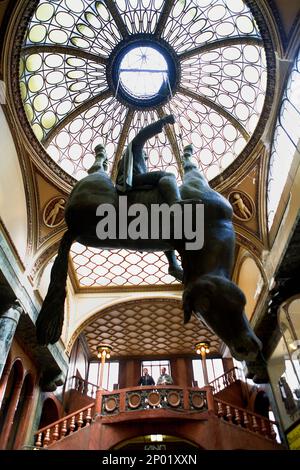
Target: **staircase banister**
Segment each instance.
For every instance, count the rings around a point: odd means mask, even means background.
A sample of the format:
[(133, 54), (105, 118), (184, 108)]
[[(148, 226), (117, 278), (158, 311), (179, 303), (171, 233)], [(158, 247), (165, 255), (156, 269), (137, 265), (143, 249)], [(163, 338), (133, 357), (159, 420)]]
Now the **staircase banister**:
[(235, 370), (241, 373), (242, 375), (242, 369), (241, 369), (236, 366), (234, 366), (234, 367), (225, 372), (221, 375), (217, 377), (213, 380), (209, 382), (209, 386), (210, 385), (214, 382), (215, 382), (228, 375), (233, 371)]
[(232, 404), (218, 398), (213, 397), (215, 402), (219, 402), (222, 404), (226, 406), (230, 406), (230, 407), (238, 410), (242, 412), (245, 412), (250, 415), (266, 421), (274, 425), (278, 426), (278, 424), (277, 422), (258, 414), (248, 410)]
[(79, 377), (77, 376), (73, 376), (69, 378), (70, 382), (72, 379), (76, 379), (84, 383), (85, 384), (92, 385), (94, 387), (98, 388), (98, 385), (95, 384)]
[(33, 434), (36, 435), (37, 435), (44, 432), (45, 431), (54, 427), (58, 424), (62, 423), (62, 422), (71, 418), (89, 409), (89, 408), (93, 409), (95, 405), (96, 404), (92, 403), (70, 414), (65, 416), (54, 422), (38, 430)]

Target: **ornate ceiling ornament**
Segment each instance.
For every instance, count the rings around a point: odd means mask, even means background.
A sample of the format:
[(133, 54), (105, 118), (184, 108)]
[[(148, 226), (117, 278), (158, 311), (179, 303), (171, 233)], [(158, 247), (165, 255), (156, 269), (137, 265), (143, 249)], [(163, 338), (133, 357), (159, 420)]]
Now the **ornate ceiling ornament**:
[(235, 217), (239, 220), (246, 222), (250, 221), (254, 217), (255, 213), (255, 207), (254, 203), (252, 199), (248, 194), (243, 191), (239, 190), (234, 190), (228, 195), (228, 199), (232, 206), (233, 210), (234, 217)]
[(65, 198), (63, 198), (59, 196), (52, 199), (45, 205), (43, 212), (43, 223), (48, 227), (53, 228), (57, 227), (63, 223), (64, 221), (64, 211), (66, 202)]

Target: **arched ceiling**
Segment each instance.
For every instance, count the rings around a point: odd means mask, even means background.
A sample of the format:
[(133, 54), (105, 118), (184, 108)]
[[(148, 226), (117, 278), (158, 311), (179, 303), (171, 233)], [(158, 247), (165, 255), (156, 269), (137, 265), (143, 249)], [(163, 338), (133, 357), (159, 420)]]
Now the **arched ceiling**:
[(190, 355), (195, 354), (194, 345), (200, 341), (209, 341), (211, 355), (221, 355), (220, 350), (222, 343), (218, 337), (193, 316), (188, 324), (183, 325), (183, 313), (180, 300), (150, 298), (118, 304), (107, 308), (87, 320), (73, 336), (70, 347), (80, 333), (84, 336), (88, 344), (91, 357), (97, 358), (97, 344), (104, 342), (112, 346), (112, 358), (118, 358), (132, 356), (140, 357), (166, 356)]
[[(267, 67), (264, 43), (258, 23), (253, 15), (255, 5), (239, 0), (119, 0), (115, 1), (59, 0), (52, 2), (38, 1), (22, 46), (20, 78), (21, 93), (27, 117), (37, 138), (57, 165), (77, 180), (83, 177), (94, 160), (93, 149), (97, 143), (104, 143), (108, 152), (110, 169), (113, 176), (124, 147), (140, 128), (166, 114), (173, 113), (177, 124), (167, 127), (164, 133), (150, 140), (147, 146), (149, 170), (164, 169), (180, 176), (180, 153), (182, 146), (192, 142), (195, 149), (194, 158), (209, 180), (218, 175), (234, 161), (245, 147), (256, 127), (262, 111), (267, 89)], [(127, 99), (122, 88), (121, 72), (116, 65), (120, 56), (134, 47), (142, 50), (142, 41), (146, 41), (146, 54), (137, 57), (132, 80), (149, 82), (157, 76), (165, 76), (165, 89), (160, 90), (162, 98), (157, 105), (148, 100)], [(164, 74), (152, 69), (153, 74), (143, 72), (143, 61), (152, 47), (174, 62), (174, 71), (168, 62), (168, 72)]]
[[(20, 91), (28, 122), (44, 150), (41, 154), (44, 161), (61, 178), (74, 182), (84, 176), (94, 160), (93, 151), (96, 144), (105, 143), (109, 158), (109, 170), (113, 179), (116, 175), (117, 164), (125, 147), (140, 128), (166, 114), (173, 113), (176, 119), (175, 126), (166, 126), (165, 131), (149, 141), (147, 147), (149, 171), (159, 169), (174, 172), (180, 181), (181, 170), (180, 157), (183, 146), (192, 142), (195, 150), (193, 159), (210, 180), (220, 174), (230, 176), (240, 159), (244, 160), (251, 151), (263, 128), (262, 123), (272, 99), (274, 77), (271, 72), (273, 65), (268, 30), (255, 2), (238, 0), (119, 0), (115, 1), (59, 0), (52, 2), (34, 0), (28, 3), (30, 19), (26, 21), (26, 32), (21, 48), (20, 77)], [(76, 245), (71, 252), (77, 286), (86, 288), (156, 286), (162, 287), (177, 283), (167, 272), (167, 266), (162, 253), (150, 255), (133, 254), (140, 261), (131, 263), (124, 249), (112, 254), (119, 262), (111, 262), (109, 253), (83, 249)], [(175, 69), (165, 74), (165, 88), (160, 89), (163, 98), (156, 105), (146, 100), (128, 100), (122, 89), (121, 70), (114, 65), (122, 54), (134, 47), (141, 48), (146, 39), (148, 49), (154, 48), (173, 60)], [(137, 59), (135, 81), (149, 81), (149, 74), (143, 72), (143, 63)], [(95, 260), (98, 256), (102, 257), (101, 266)]]

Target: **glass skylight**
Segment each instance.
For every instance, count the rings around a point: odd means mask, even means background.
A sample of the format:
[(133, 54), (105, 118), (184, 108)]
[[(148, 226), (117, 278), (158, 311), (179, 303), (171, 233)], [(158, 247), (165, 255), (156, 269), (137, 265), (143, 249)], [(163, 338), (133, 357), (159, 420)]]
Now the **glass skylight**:
[[(256, 128), (263, 109), (267, 86), (267, 66), (264, 45), (258, 26), (246, 1), (238, 0), (118, 0), (114, 1), (68, 0), (45, 1), (40, 0), (28, 26), (21, 53), (20, 68), (20, 90), (26, 115), (36, 137), (58, 167), (57, 174), (62, 175), (61, 169), (78, 180), (84, 177), (94, 161), (94, 147), (100, 143), (106, 146), (109, 162), (109, 172), (115, 179), (117, 166), (125, 147), (141, 128), (167, 114), (173, 113), (177, 122), (146, 143), (149, 171), (162, 170), (174, 172), (179, 182), (182, 176), (181, 157), (183, 147), (191, 142), (194, 147), (194, 161), (209, 180), (219, 175), (230, 166), (245, 148)], [(109, 276), (111, 266), (107, 256), (99, 273), (93, 263), (94, 252), (87, 252), (86, 261), (74, 250), (73, 257), (78, 277), (85, 286), (106, 286), (114, 282), (119, 285), (165, 284), (170, 281), (162, 254), (147, 264), (165, 265), (162, 275), (150, 272), (145, 278), (134, 268), (115, 266), (116, 274), (113, 282)], [(151, 103), (151, 99), (161, 95), (163, 100)]]
[(300, 137), (300, 95), (299, 91), (300, 87), (300, 49), (293, 66), (287, 86), (284, 92), (275, 130), (271, 154), (268, 178), (267, 198), (268, 206), (268, 228), (271, 229), (277, 209), (279, 205), (283, 190), (288, 178), (288, 176), (299, 141)]
[[(157, 169), (179, 173), (180, 156), (183, 146), (192, 142), (195, 149), (194, 159), (208, 179), (212, 179), (230, 165), (245, 147), (256, 127), (263, 107), (267, 84), (266, 61), (262, 39), (255, 20), (246, 3), (240, 0), (118, 0), (110, 2), (83, 0), (58, 0), (51, 2), (41, 0), (30, 22), (22, 50), (20, 69), (20, 87), (26, 114), (35, 134), (57, 165), (76, 179), (82, 179), (93, 162), (93, 149), (99, 142), (106, 145), (109, 158), (110, 172), (114, 173), (123, 149), (118, 144), (125, 146), (141, 127), (163, 115), (172, 112), (177, 119), (172, 134), (164, 135), (162, 141), (172, 159), (161, 158), (161, 146), (158, 138), (148, 143), (149, 171)], [(128, 52), (124, 53), (114, 88), (108, 80), (110, 59), (122, 43), (131, 45)], [(171, 52), (178, 66), (174, 88), (170, 94), (168, 62), (160, 51), (162, 46)], [(160, 91), (169, 97), (163, 105), (152, 106), (141, 111), (137, 100), (157, 95)], [(136, 110), (133, 101), (129, 105), (118, 96), (122, 88), (133, 97), (137, 97)], [(135, 41), (153, 41), (154, 47), (134, 45)]]
[(136, 47), (128, 52), (124, 57), (120, 65), (119, 74), (120, 85), (123, 86), (126, 91), (134, 97), (141, 98), (147, 98), (152, 97), (159, 93), (160, 89), (164, 86), (168, 87), (168, 66), (164, 57), (156, 50), (150, 47)]

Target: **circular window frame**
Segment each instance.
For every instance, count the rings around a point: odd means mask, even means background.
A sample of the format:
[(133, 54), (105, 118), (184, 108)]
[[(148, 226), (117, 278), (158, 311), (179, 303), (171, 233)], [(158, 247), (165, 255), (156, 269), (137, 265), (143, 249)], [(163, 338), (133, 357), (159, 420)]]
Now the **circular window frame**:
[(156, 39), (153, 35), (145, 34), (135, 34), (121, 41), (113, 50), (109, 58), (106, 73), (107, 82), (110, 89), (118, 100), (130, 108), (136, 110), (147, 110), (162, 106), (167, 103), (170, 98), (170, 92), (162, 97), (157, 94), (148, 98), (140, 98), (132, 96), (122, 85), (119, 79), (120, 69), (121, 62), (128, 53), (139, 47), (148, 47), (153, 49), (163, 56), (168, 66), (168, 79), (172, 94), (175, 94), (181, 78), (181, 72), (179, 60), (175, 52), (169, 44), (162, 39)]

